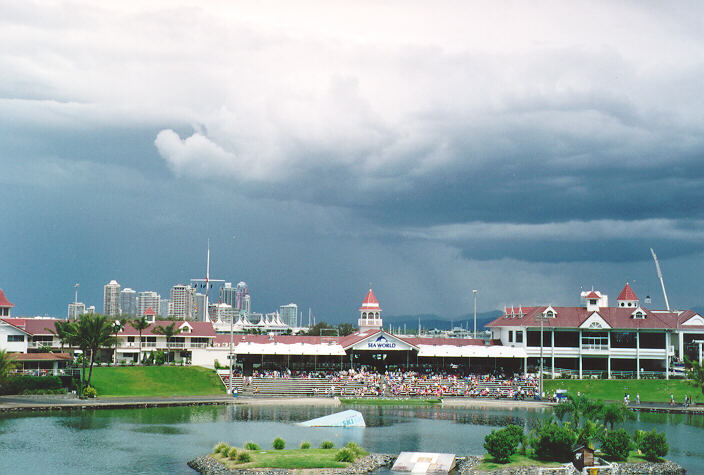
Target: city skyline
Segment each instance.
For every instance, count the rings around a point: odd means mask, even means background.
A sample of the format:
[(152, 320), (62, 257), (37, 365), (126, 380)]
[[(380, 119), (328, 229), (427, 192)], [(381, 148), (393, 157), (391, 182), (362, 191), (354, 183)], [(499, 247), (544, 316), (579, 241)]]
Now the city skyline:
[(389, 315), (435, 314), (450, 318), (472, 313), (475, 288), (479, 313), (509, 305), (574, 304), (575, 291), (593, 287), (612, 294), (629, 281), (639, 295), (651, 295), (653, 308), (665, 307), (649, 248), (654, 248), (660, 260), (672, 308), (689, 308), (704, 305), (700, 284), (704, 258), (704, 114), (704, 38), (699, 20), (704, 14), (701, 2), (546, 2), (434, 3), (431, 16), (424, 2), (244, 2), (216, 4), (189, 1), (97, 4), (80, 0), (69, 4), (4, 4), (0, 64), (7, 80), (0, 87), (0, 194), (4, 232), (0, 234), (0, 285), (24, 314), (66, 315), (75, 282), (81, 282), (80, 300), (102, 311), (102, 285), (114, 279), (129, 288), (154, 290), (166, 298), (170, 285), (204, 275), (206, 241), (211, 241), (213, 276), (244, 279), (254, 291), (256, 309), (273, 310), (288, 302), (314, 309), (318, 320), (347, 321), (370, 280)]

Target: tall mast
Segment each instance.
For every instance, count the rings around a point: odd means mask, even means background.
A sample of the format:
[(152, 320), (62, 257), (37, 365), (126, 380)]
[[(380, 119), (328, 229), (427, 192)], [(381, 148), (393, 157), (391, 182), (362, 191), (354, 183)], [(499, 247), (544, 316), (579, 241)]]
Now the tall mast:
[(669, 301), (666, 293), (664, 281), (660, 266), (656, 255), (653, 249), (654, 248), (650, 248), (651, 253), (653, 257), (656, 267), (658, 277), (660, 281), (665, 301), (666, 306), (668, 313), (670, 310)]

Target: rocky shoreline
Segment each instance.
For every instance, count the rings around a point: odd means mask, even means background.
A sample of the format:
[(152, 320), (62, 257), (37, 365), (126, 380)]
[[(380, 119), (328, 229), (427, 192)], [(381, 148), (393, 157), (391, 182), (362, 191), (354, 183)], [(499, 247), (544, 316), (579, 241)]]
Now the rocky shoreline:
[[(391, 468), (397, 456), (392, 454), (371, 454), (359, 459), (347, 468), (341, 469), (309, 469), (304, 472), (324, 475), (331, 474), (356, 474), (373, 472), (383, 468)], [(188, 466), (197, 472), (203, 474), (227, 474), (250, 475), (293, 474), (302, 470), (276, 469), (231, 470), (214, 458), (207, 455), (189, 461)], [(459, 475), (475, 475), (485, 473), (489, 473), (505, 475), (532, 475), (542, 473), (550, 473), (549, 469), (537, 467), (510, 467), (498, 469), (491, 471), (479, 471), (474, 468), (484, 460), (482, 456), (457, 457), (455, 473)], [(680, 475), (685, 474), (686, 470), (675, 462), (666, 461), (661, 463), (613, 463), (614, 474), (634, 475), (639, 474)], [(555, 468), (555, 473), (564, 474), (580, 474), (571, 464), (564, 464), (568, 471), (561, 467)]]

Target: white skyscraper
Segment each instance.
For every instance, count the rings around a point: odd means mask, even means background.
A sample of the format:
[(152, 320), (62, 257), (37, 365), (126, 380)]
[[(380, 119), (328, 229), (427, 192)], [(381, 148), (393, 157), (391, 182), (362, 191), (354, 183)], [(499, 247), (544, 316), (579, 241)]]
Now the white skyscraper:
[(295, 303), (291, 303), (287, 305), (283, 305), (279, 307), (279, 313), (281, 321), (285, 324), (291, 327), (298, 327), (297, 317), (298, 315), (298, 308)]
[(120, 286), (118, 282), (112, 279), (109, 283), (104, 286), (103, 314), (111, 316), (118, 316), (120, 313)]
[(170, 295), (170, 303), (169, 316), (186, 319), (193, 319), (195, 316), (195, 289), (189, 285), (179, 284), (172, 287)]
[(139, 293), (137, 299), (137, 307), (138, 305), (137, 314), (139, 316), (143, 316), (148, 308), (152, 308), (153, 311), (158, 315), (160, 314), (161, 306), (161, 298), (159, 294), (153, 291), (143, 291)]
[(133, 317), (137, 314), (137, 292), (130, 288), (124, 288), (120, 293), (120, 304), (121, 314), (126, 315)]
[(235, 302), (233, 306), (235, 310), (243, 310), (243, 303), (244, 297), (248, 295), (248, 287), (246, 283), (242, 281), (237, 284), (235, 292)]
[(230, 282), (226, 282), (220, 290), (220, 302), (227, 304), (234, 308), (236, 307), (236, 302), (237, 300), (236, 295), (237, 291), (236, 287), (232, 287), (232, 285)]
[(243, 297), (242, 302), (242, 307), (240, 311), (242, 313), (245, 315), (250, 315), (251, 313), (251, 296), (248, 294)]
[(159, 317), (168, 317), (169, 313), (169, 299), (163, 299), (163, 297), (160, 301), (160, 308), (158, 313)]
[(195, 293), (195, 304), (196, 310), (195, 319), (199, 321), (205, 321), (205, 294), (199, 293)]
[(75, 302), (69, 303), (67, 315), (69, 320), (74, 320), (82, 314), (86, 313), (86, 308), (84, 303), (80, 302)]

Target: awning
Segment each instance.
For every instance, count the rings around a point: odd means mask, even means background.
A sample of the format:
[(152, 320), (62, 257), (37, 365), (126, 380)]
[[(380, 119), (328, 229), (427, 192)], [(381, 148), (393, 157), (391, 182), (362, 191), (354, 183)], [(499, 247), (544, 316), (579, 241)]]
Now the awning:
[(276, 342), (263, 344), (257, 343), (246, 342), (235, 345), (234, 352), (241, 355), (247, 354), (266, 355), (297, 355), (320, 356), (343, 356), (346, 354), (343, 348), (338, 344), (310, 344), (304, 343), (284, 344)]
[(454, 357), (469, 358), (473, 357), (478, 358), (522, 358), (526, 357), (525, 349), (521, 348), (498, 346), (491, 346), (469, 345), (465, 346), (443, 345), (419, 345), (418, 357)]

